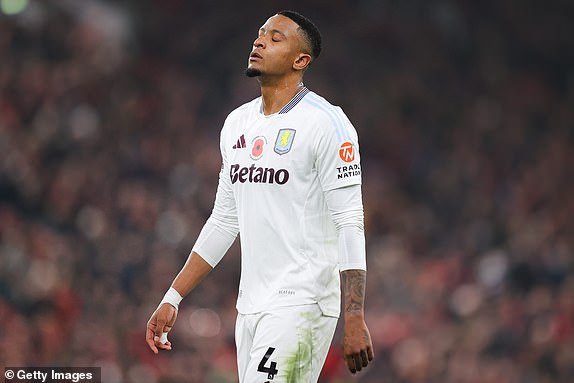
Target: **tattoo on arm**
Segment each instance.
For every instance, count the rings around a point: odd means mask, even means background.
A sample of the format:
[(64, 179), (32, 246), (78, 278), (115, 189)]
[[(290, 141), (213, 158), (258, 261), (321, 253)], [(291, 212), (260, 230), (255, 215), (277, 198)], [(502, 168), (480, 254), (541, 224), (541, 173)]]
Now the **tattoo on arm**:
[(344, 306), (345, 314), (362, 314), (363, 312), (365, 292), (366, 278), (366, 272), (363, 270), (346, 270), (341, 272), (342, 288), (344, 296)]

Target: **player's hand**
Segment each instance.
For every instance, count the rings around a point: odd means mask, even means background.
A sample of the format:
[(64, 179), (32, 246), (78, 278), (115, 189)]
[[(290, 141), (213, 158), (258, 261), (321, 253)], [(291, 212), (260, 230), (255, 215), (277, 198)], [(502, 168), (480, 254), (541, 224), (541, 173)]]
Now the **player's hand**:
[(344, 355), (346, 364), (350, 372), (353, 374), (365, 367), (373, 360), (374, 356), (373, 348), (370, 334), (363, 317), (361, 316), (355, 316), (353, 317), (347, 317), (345, 320), (343, 346)]
[(162, 337), (163, 333), (168, 333), (174, 325), (177, 315), (177, 310), (171, 305), (167, 303), (163, 303), (157, 308), (151, 316), (147, 324), (146, 335), (146, 341), (151, 350), (156, 354), (159, 352), (158, 349), (171, 350), (171, 342), (167, 341), (162, 343)]

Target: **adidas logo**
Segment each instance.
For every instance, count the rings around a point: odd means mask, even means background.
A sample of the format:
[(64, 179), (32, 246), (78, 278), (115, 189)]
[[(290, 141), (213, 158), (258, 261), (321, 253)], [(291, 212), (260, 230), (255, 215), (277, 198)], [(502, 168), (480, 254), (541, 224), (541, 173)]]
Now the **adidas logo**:
[(237, 141), (238, 142), (234, 145), (233, 145), (232, 149), (237, 149), (246, 148), (246, 144), (245, 139), (243, 134), (242, 134)]

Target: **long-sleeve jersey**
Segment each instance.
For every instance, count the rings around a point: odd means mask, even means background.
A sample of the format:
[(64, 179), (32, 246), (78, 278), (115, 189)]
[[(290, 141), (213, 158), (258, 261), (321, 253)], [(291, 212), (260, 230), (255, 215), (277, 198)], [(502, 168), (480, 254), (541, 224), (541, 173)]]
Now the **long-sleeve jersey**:
[[(327, 205), (326, 193), (335, 189), (359, 190), (358, 206), (350, 206), (350, 210), (359, 208), (362, 234), (362, 205), (360, 199), (361, 170), (357, 132), (342, 110), (306, 88), (302, 89), (280, 112), (267, 116), (263, 114), (261, 96), (229, 113), (220, 135), (220, 148), (223, 161), (214, 208), (207, 224), (230, 240), (225, 251), (239, 232), (241, 245), (241, 274), (237, 305), (238, 312), (248, 314), (293, 305), (318, 303), (325, 315), (338, 317), (340, 309), (339, 245), (337, 228)], [(201, 238), (208, 238), (205, 228), (193, 249), (214, 267), (223, 255), (221, 251), (212, 253)], [(350, 199), (356, 205), (357, 198)]]

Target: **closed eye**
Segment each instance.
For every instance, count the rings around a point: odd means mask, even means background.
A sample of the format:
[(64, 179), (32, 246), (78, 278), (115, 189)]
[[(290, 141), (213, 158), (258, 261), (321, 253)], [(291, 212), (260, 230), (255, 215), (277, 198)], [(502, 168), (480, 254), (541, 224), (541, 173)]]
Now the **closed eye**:
[(273, 31), (272, 37), (272, 41), (277, 42), (283, 41), (285, 37), (281, 32), (277, 31)]
[(265, 35), (266, 34), (271, 34), (271, 40), (274, 42), (278, 42), (283, 41), (285, 37), (284, 33), (276, 29), (268, 30), (267, 30), (263, 27), (259, 29), (258, 38)]

